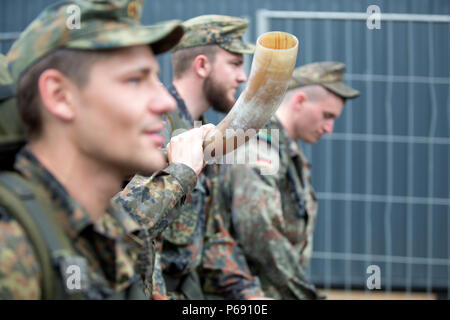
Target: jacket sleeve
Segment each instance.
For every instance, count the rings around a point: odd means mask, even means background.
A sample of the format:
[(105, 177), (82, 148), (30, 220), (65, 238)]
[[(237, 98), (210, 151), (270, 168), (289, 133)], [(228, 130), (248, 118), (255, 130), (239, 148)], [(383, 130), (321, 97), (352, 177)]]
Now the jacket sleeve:
[(211, 192), (211, 197), (207, 206), (206, 236), (202, 259), (201, 272), (204, 290), (206, 293), (219, 295), (227, 299), (247, 299), (251, 297), (263, 296), (259, 280), (257, 277), (251, 275), (244, 255), (239, 247), (230, 234), (224, 221), (221, 211), (223, 208), (218, 198), (219, 194), (219, 187), (217, 177), (209, 175), (209, 179)]
[[(286, 222), (283, 217), (282, 202), (278, 182), (279, 177), (283, 174), (281, 169), (272, 174), (262, 174), (262, 169), (267, 169), (276, 162), (278, 154), (262, 154), (259, 150), (257, 160), (252, 164), (235, 165), (231, 166), (225, 175), (224, 182), (229, 193), (232, 219), (235, 232), (249, 264), (255, 265), (258, 273), (263, 275), (271, 283), (271, 287), (275, 288), (276, 292), (282, 292), (281, 296), (295, 299), (316, 298), (315, 288), (308, 282), (301, 265), (301, 259), (299, 250), (282, 234), (283, 226)], [(265, 292), (271, 296), (271, 292)], [(262, 290), (266, 290), (265, 285)]]
[(41, 299), (40, 274), (40, 269), (38, 261), (33, 251), (31, 243), (28, 240), (24, 229), (15, 221), (0, 212), (0, 300), (8, 300), (17, 299), (24, 300)]
[(187, 193), (191, 193), (195, 185), (197, 178), (195, 172), (189, 167), (183, 164), (175, 163), (170, 165), (165, 169), (156, 173), (150, 177), (146, 177), (137, 175), (128, 183), (124, 189), (113, 198), (112, 202), (118, 209), (123, 210), (135, 218), (140, 224), (149, 228), (150, 236), (154, 238), (161, 234), (164, 230), (178, 215), (181, 210), (175, 210), (185, 203)]

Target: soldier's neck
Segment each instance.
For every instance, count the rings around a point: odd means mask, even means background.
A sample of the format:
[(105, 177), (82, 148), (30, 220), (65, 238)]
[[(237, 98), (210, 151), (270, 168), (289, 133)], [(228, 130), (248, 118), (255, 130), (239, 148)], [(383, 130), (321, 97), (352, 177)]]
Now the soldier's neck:
[(198, 79), (187, 76), (173, 80), (173, 84), (177, 90), (180, 96), (184, 100), (187, 109), (190, 114), (194, 120), (198, 120), (208, 109), (209, 105), (203, 93), (202, 82)]
[(276, 112), (275, 117), (276, 115), (276, 117), (283, 127), (287, 132), (290, 138), (296, 140), (296, 139), (293, 128), (295, 128), (294, 127), (290, 120), (293, 119), (284, 111), (286, 110), (280, 107)]
[(110, 200), (116, 193), (120, 191), (122, 179), (119, 174), (113, 175), (114, 171), (103, 163), (100, 163), (87, 155), (83, 155), (67, 143), (63, 145), (54, 142), (50, 143), (37, 142), (30, 144), (30, 149), (40, 162), (58, 181), (75, 200), (79, 202), (88, 213), (93, 221), (97, 221), (103, 216), (110, 205)]

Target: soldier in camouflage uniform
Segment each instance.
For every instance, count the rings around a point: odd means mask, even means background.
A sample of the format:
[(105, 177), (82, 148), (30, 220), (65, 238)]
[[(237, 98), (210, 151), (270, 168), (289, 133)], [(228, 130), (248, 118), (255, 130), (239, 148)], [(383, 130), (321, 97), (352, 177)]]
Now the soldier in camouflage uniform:
[[(167, 287), (171, 297), (177, 299), (202, 299), (210, 297), (232, 299), (244, 299), (261, 296), (262, 292), (257, 278), (251, 276), (243, 255), (230, 235), (224, 227), (221, 215), (209, 213), (208, 207), (210, 188), (206, 174), (200, 174), (195, 190), (189, 195), (187, 203), (180, 209), (181, 214), (164, 232), (161, 240), (162, 254), (161, 260)], [(168, 115), (167, 126), (164, 132), (167, 141), (179, 131), (194, 128), (194, 121), (204, 121), (203, 114), (211, 106), (220, 112), (228, 111), (234, 104), (236, 90), (240, 83), (246, 81), (246, 76), (242, 68), (243, 62), (243, 54), (253, 53), (254, 46), (242, 41), (242, 35), (249, 24), (246, 20), (226, 16), (208, 15), (194, 18), (183, 23), (185, 34), (183, 38), (173, 51), (174, 77), (173, 83), (168, 90), (177, 102), (178, 109)], [(203, 275), (200, 280), (197, 271)]]
[[(76, 0), (55, 3), (43, 11), (30, 25), (13, 45), (8, 55), (9, 68), (13, 81), (17, 85), (18, 107), (28, 134), (28, 144), (17, 155), (14, 172), (0, 172), (0, 299), (76, 298), (87, 299), (138, 299), (159, 298), (166, 292), (154, 255), (153, 240), (172, 220), (171, 210), (182, 203), (195, 184), (203, 163), (202, 141), (207, 129), (199, 128), (172, 139), (167, 149), (172, 162), (164, 171), (165, 160), (160, 148), (163, 140), (159, 133), (163, 126), (162, 115), (175, 109), (175, 102), (157, 79), (158, 65), (154, 55), (171, 49), (183, 35), (183, 28), (177, 20), (146, 27), (140, 24), (143, 1), (119, 0), (101, 1)], [(153, 198), (152, 203), (134, 213), (134, 218), (111, 205), (110, 198), (121, 189), (122, 181), (136, 172), (150, 173), (158, 171), (140, 184)], [(78, 6), (81, 16), (79, 29), (69, 23), (72, 4)], [(78, 278), (66, 278), (74, 271)]]
[[(343, 79), (345, 67), (342, 63), (332, 62), (321, 62), (303, 66), (294, 70), (286, 95), (276, 114), (266, 125), (267, 131), (262, 131), (246, 145), (236, 150), (236, 164), (222, 166), (219, 182), (221, 194), (218, 198), (216, 206), (226, 208), (223, 212), (229, 216), (223, 219), (229, 221), (232, 234), (244, 251), (252, 273), (259, 276), (265, 294), (276, 299), (315, 299), (320, 298), (315, 288), (307, 279), (304, 272), (312, 253), (313, 230), (316, 218), (317, 202), (311, 182), (310, 171), (311, 167), (296, 140), (300, 139), (307, 143), (314, 143), (325, 133), (331, 134), (335, 119), (340, 116), (346, 99), (358, 97), (359, 92), (345, 85)], [(248, 158), (250, 154), (257, 154), (252, 163), (238, 164), (242, 160)], [(272, 139), (271, 132), (278, 132), (279, 139)]]

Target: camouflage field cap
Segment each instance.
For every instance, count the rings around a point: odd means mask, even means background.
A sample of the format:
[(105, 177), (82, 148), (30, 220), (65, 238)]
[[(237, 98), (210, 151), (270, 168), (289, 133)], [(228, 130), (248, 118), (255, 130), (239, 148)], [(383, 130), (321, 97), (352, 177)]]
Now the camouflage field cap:
[(349, 99), (355, 98), (360, 95), (359, 91), (345, 85), (344, 78), (345, 64), (338, 62), (327, 61), (325, 62), (311, 63), (294, 69), (292, 77), (288, 84), (288, 90), (309, 85), (321, 85), (342, 98)]
[(95, 50), (119, 48), (137, 45), (150, 44), (155, 54), (169, 50), (179, 41), (183, 34), (183, 28), (180, 21), (173, 20), (145, 27), (140, 22), (144, 0), (64, 0), (53, 4), (48, 7), (30, 24), (13, 45), (8, 55), (9, 68), (14, 81), (17, 82), (25, 70), (40, 58), (58, 48), (66, 48), (86, 50)]
[(248, 26), (249, 22), (244, 19), (235, 17), (220, 15), (203, 15), (188, 20), (182, 23), (185, 29), (185, 33), (181, 41), (173, 50), (174, 51), (181, 49), (206, 45), (215, 44), (228, 51), (240, 54), (252, 54), (255, 49), (255, 45), (243, 41), (242, 37)]
[(12, 167), (15, 152), (25, 143), (25, 131), (17, 106), (17, 101), (15, 97), (15, 87), (8, 71), (7, 64), (7, 59), (4, 55), (0, 54), (0, 168)]
[(15, 96), (15, 88), (13, 84), (13, 82), (8, 71), (7, 64), (7, 59), (4, 55), (0, 54), (0, 102), (7, 100)]

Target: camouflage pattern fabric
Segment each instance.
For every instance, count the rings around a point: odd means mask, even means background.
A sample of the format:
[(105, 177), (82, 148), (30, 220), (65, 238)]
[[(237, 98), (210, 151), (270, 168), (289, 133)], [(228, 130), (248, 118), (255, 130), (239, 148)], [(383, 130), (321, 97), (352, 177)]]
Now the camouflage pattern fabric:
[(199, 274), (202, 281), (204, 293), (213, 297), (218, 295), (230, 299), (245, 299), (256, 296), (264, 296), (259, 278), (251, 273), (244, 254), (230, 233), (230, 225), (223, 219), (223, 212), (224, 208), (220, 206), (220, 202), (216, 200), (219, 197), (222, 186), (219, 181), (219, 177), (221, 165), (215, 164), (206, 166), (204, 170), (210, 195), (207, 200), (206, 209), (207, 211), (204, 250)]
[(0, 89), (4, 95), (0, 97), (0, 137), (0, 144), (16, 142), (25, 142), (25, 131), (17, 107), (15, 95), (15, 87), (9, 74), (7, 66), (7, 58), (0, 53)]
[[(129, 214), (142, 226), (148, 229), (151, 238), (155, 249), (157, 248), (156, 238), (172, 223), (179, 213), (179, 209), (184, 203), (186, 199), (186, 195), (190, 193), (196, 184), (197, 178), (195, 172), (190, 168), (183, 164), (172, 164), (165, 169), (154, 174), (150, 177), (146, 177), (139, 175), (135, 175), (122, 191), (111, 200), (118, 209)], [(167, 295), (161, 267), (161, 259), (159, 251), (155, 250), (155, 262), (153, 276), (153, 294)]]
[(148, 227), (152, 238), (159, 236), (167, 226), (171, 224), (174, 219), (178, 214), (177, 210), (183, 205), (186, 199), (186, 195), (191, 192), (196, 184), (197, 178), (195, 172), (189, 167), (183, 164), (176, 163), (170, 165), (165, 169), (157, 172), (150, 177), (146, 177), (141, 175), (135, 175), (122, 191), (118, 194), (112, 200), (116, 207), (128, 213), (141, 225)]
[(340, 62), (328, 61), (323, 62), (318, 62), (304, 65), (294, 69), (292, 76), (288, 83), (288, 90), (310, 85), (320, 85), (324, 87), (344, 99), (350, 99), (355, 98), (360, 95), (359, 91), (345, 85), (344, 80), (345, 64)]
[(7, 62), (7, 58), (0, 54), (0, 168), (4, 169), (5, 168), (12, 169), (15, 155), (25, 142), (25, 131), (17, 106), (17, 101), (15, 97), (15, 87), (8, 71)]
[[(95, 224), (91, 221), (88, 214), (38, 162), (30, 152), (25, 151), (18, 159), (17, 168), (26, 178), (40, 186), (55, 203), (55, 211), (78, 251), (88, 259), (90, 275), (94, 283), (105, 290), (122, 291), (130, 285), (131, 280), (135, 278), (138, 256), (144, 251), (152, 262), (158, 261), (153, 249), (143, 250), (142, 232), (146, 231), (148, 239), (152, 239), (165, 228), (170, 221), (170, 208), (181, 202), (190, 185), (195, 183), (193, 170), (175, 166), (148, 179), (143, 187), (144, 197), (149, 197), (148, 189), (160, 190), (161, 198), (148, 200), (155, 204), (134, 213), (134, 219), (123, 210), (113, 210)], [(14, 43), (8, 55), (8, 65), (13, 81), (17, 84), (24, 72), (45, 55), (60, 48), (87, 50), (115, 49), (139, 45), (150, 45), (155, 54), (170, 50), (183, 35), (183, 28), (179, 21), (170, 21), (151, 26), (143, 26), (140, 21), (144, 0), (68, 0), (55, 3), (46, 8), (27, 28)], [(0, 291), (2, 296), (13, 298), (39, 298), (39, 266), (23, 229), (3, 211), (0, 226)], [(160, 276), (158, 279), (148, 279), (156, 285), (146, 287), (153, 288), (153, 292), (146, 292), (148, 296), (165, 293), (157, 262), (153, 273), (153, 265), (146, 267), (153, 278)], [(120, 207), (130, 205), (133, 200), (127, 199), (125, 194), (125, 200), (119, 203)], [(79, 28), (72, 14), (80, 13)], [(23, 289), (22, 283), (30, 285)], [(142, 223), (145, 228), (138, 224), (136, 220)]]
[[(140, 226), (127, 214), (116, 211), (112, 208), (97, 222), (92, 221), (91, 217), (80, 204), (70, 196), (61, 184), (45, 169), (28, 149), (24, 149), (18, 154), (15, 169), (30, 181), (36, 184), (51, 201), (54, 206), (53, 211), (68, 237), (72, 242), (76, 251), (88, 260), (89, 282), (100, 291), (106, 293), (112, 293), (124, 291), (128, 288), (136, 276), (135, 266), (137, 257), (142, 247), (139, 237)], [(40, 277), (41, 277), (39, 261), (34, 251), (33, 244), (29, 242), (26, 233), (19, 223), (11, 218), (5, 210), (0, 210), (0, 299), (41, 299)]]
[[(25, 30), (11, 48), (8, 54), (9, 67), (13, 80), (17, 83), (22, 74), (41, 57), (59, 48), (66, 48), (88, 50), (114, 49), (138, 45), (150, 45), (156, 55), (171, 49), (179, 41), (183, 34), (183, 29), (180, 21), (174, 20), (165, 22), (150, 26), (143, 26), (140, 22), (144, 0), (67, 0), (56, 2), (45, 9)], [(80, 12), (79, 26), (76, 25), (75, 12)]]
[(4, 96), (0, 96), (0, 144), (15, 142), (23, 142), (25, 139), (25, 131), (17, 107), (15, 95), (15, 87), (12, 82), (12, 80), (8, 71), (7, 63), (7, 59), (4, 55), (0, 54), (0, 90), (3, 89)]
[[(13, 82), (9, 73), (7, 66), (7, 57), (2, 54), (0, 54), (0, 86), (11, 86)], [(3, 102), (4, 100), (9, 99), (15, 96), (15, 88), (11, 88), (10, 92), (4, 92), (3, 90), (1, 91), (2, 95), (0, 95), (0, 102)]]
[[(298, 144), (290, 138), (276, 118), (272, 118), (265, 127), (267, 130), (278, 129), (280, 137), (279, 147), (273, 144), (268, 136), (259, 134), (257, 139), (251, 139), (245, 147), (238, 148), (235, 152), (238, 157), (248, 157), (250, 153), (257, 153), (256, 162), (245, 164), (222, 165), (219, 182), (222, 187), (218, 201), (223, 208), (224, 220), (229, 221), (232, 234), (243, 250), (252, 273), (259, 276), (264, 293), (268, 296), (277, 299), (316, 299), (318, 296), (314, 287), (305, 276), (304, 269), (308, 264), (312, 251), (313, 232), (317, 210), (317, 203), (310, 177), (310, 166)], [(299, 206), (292, 181), (288, 176), (288, 169), (291, 164), (295, 166), (302, 185), (296, 186), (306, 204), (307, 217), (299, 218)], [(279, 170), (274, 174), (262, 174), (262, 170), (279, 162)], [(258, 148), (259, 143), (272, 144), (274, 148)]]
[[(191, 272), (199, 271), (202, 276), (205, 294), (213, 294), (228, 299), (244, 299), (249, 297), (262, 295), (258, 279), (251, 276), (243, 256), (236, 244), (224, 226), (221, 215), (215, 210), (210, 210), (210, 190), (211, 182), (207, 174), (202, 173), (193, 192), (188, 197), (188, 201), (180, 210), (180, 216), (163, 232), (162, 241), (162, 259), (163, 271), (166, 275), (177, 276), (186, 275)], [(168, 115), (167, 124), (164, 134), (167, 142), (169, 141), (173, 131), (180, 129), (179, 125), (183, 125), (185, 130), (194, 127), (194, 122), (185, 105), (173, 85), (168, 90), (178, 102), (178, 109)], [(183, 294), (179, 292), (172, 292), (172, 298), (183, 298)], [(211, 170), (204, 169), (205, 173)]]
[(173, 52), (181, 49), (207, 45), (216, 45), (230, 52), (241, 54), (252, 54), (256, 48), (253, 44), (243, 41), (242, 37), (249, 24), (247, 20), (235, 17), (219, 15), (203, 15), (188, 20), (182, 23), (185, 30), (184, 36), (177, 46), (172, 49)]

